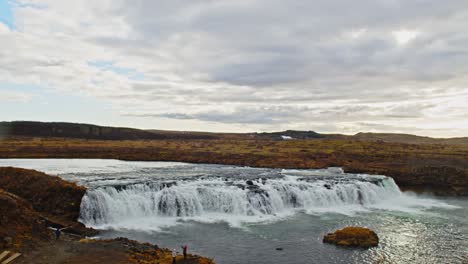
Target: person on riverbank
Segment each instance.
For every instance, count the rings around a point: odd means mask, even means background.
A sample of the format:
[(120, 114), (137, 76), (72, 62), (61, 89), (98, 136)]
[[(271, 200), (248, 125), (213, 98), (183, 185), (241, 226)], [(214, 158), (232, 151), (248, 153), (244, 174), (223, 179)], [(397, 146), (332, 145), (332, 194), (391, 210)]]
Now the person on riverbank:
[(61, 229), (57, 227), (56, 227), (54, 232), (55, 234), (56, 241), (57, 240), (59, 240), (61, 233)]
[(176, 264), (176, 262), (177, 252), (175, 248), (172, 250), (172, 257), (173, 259), (172, 264)]
[(181, 247), (183, 251), (184, 260), (187, 259), (187, 245), (185, 245), (181, 246)]
[(70, 227), (65, 227), (61, 228), (57, 227), (53, 228), (54, 227), (48, 227), (54, 231), (56, 241), (57, 240), (59, 240), (62, 232), (62, 230), (68, 229)]

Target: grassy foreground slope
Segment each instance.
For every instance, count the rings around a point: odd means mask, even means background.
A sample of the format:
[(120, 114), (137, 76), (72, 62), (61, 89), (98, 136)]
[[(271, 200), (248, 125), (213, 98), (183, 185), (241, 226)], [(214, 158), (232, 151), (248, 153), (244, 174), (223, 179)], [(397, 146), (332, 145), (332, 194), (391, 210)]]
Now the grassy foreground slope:
[(127, 160), (162, 161), (175, 161), (201, 163), (209, 163), (278, 168), (322, 168), (332, 166), (342, 166), (345, 171), (387, 175), (393, 177), (400, 187), (415, 190), (426, 190), (437, 194), (468, 195), (468, 144), (412, 144), (377, 141), (362, 141), (347, 139), (316, 138), (312, 139), (280, 140), (251, 136), (228, 135), (223, 137), (206, 139), (112, 140), (42, 137), (7, 137), (0, 141), (0, 158), (109, 158)]

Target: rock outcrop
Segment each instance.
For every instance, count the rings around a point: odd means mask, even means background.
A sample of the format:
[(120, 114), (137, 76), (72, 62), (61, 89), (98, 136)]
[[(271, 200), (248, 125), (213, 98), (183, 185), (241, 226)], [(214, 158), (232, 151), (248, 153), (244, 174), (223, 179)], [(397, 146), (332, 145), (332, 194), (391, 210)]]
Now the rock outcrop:
[(38, 213), (33, 210), (29, 202), (15, 195), (0, 189), (0, 251), (7, 248), (12, 249), (17, 249), (24, 246), (23, 242), (29, 243), (29, 245), (35, 244), (35, 240), (45, 238), (46, 234), (45, 227), (41, 229), (41, 219)]
[(379, 238), (375, 232), (367, 228), (350, 226), (352, 227), (347, 227), (328, 234), (323, 237), (323, 242), (345, 247), (358, 247), (367, 248), (377, 246), (379, 242)]
[(33, 209), (38, 212), (47, 215), (53, 216), (65, 221), (76, 221), (79, 216), (80, 206), (81, 200), (86, 191), (86, 188), (63, 180), (56, 176), (51, 176), (38, 171), (11, 167), (0, 167), (0, 188), (8, 192), (18, 196), (26, 200), (31, 203)]
[[(171, 251), (146, 243), (141, 243), (123, 238), (104, 240), (95, 240), (85, 239), (85, 236), (96, 235), (98, 231), (85, 227), (76, 221), (79, 214), (81, 198), (86, 193), (86, 188), (37, 171), (10, 167), (0, 167), (0, 253), (4, 250), (12, 250), (23, 255), (14, 263), (69, 263), (73, 264), (84, 263), (172, 263)], [(206, 264), (214, 264), (211, 259), (189, 254), (189, 258), (183, 261), (179, 255), (178, 263)], [(49, 227), (57, 227), (61, 228), (67, 226), (59, 240), (55, 241), (53, 233)]]
[(67, 227), (67, 232), (77, 235), (97, 235), (97, 231), (86, 227), (82, 224), (76, 221), (79, 215), (81, 200), (86, 191), (86, 188), (63, 180), (58, 177), (48, 175), (38, 171), (11, 167), (0, 167), (0, 234), (2, 238), (11, 238), (0, 242), (0, 248), (11, 248), (15, 249), (22, 248), (33, 248), (41, 241), (50, 239), (51, 233), (49, 227), (56, 227), (60, 228)]

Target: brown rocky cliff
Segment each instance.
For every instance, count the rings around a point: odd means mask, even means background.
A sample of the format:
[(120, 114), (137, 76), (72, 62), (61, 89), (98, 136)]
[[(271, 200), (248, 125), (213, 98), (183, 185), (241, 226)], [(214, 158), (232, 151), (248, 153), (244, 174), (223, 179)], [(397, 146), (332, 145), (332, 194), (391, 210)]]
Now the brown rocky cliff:
[(80, 206), (81, 200), (86, 191), (86, 188), (63, 180), (56, 176), (52, 176), (33, 170), (9, 167), (0, 167), (0, 187), (6, 191), (16, 195), (30, 202), (34, 210), (41, 213), (54, 216), (62, 220), (69, 221), (76, 221), (79, 216)]
[(98, 233), (94, 230), (84, 227), (84, 225), (76, 221), (79, 215), (81, 200), (86, 191), (86, 188), (63, 180), (58, 177), (49, 175), (33, 170), (9, 167), (0, 167), (0, 188), (2, 189), (0, 193), (0, 223), (2, 227), (0, 231), (2, 247), (17, 248), (30, 248), (38, 244), (38, 241), (45, 239), (50, 239), (51, 230), (47, 228), (50, 226), (62, 228), (66, 226), (70, 228), (67, 231), (81, 235), (94, 235)]
[[(24, 246), (23, 243), (25, 241), (31, 245), (34, 244), (34, 239), (40, 239), (46, 237), (46, 232), (45, 228), (39, 228), (41, 221), (39, 214), (33, 210), (29, 202), (15, 195), (0, 189), (0, 251), (7, 248), (12, 249), (17, 249)], [(33, 232), (35, 233), (33, 239)]]

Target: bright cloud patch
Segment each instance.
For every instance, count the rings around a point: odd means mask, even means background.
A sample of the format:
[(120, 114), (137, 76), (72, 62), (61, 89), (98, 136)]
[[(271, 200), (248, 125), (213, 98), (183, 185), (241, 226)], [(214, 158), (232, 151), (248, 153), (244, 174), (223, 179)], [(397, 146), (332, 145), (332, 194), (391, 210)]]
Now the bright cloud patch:
[(398, 44), (403, 45), (409, 42), (415, 38), (421, 33), (417, 31), (404, 30), (400, 30), (398, 31), (393, 31), (392, 33), (394, 37)]
[(360, 28), (362, 29), (352, 30), (353, 31), (349, 32), (349, 36), (354, 39), (356, 39), (363, 36), (366, 32), (368, 30), (364, 28)]

